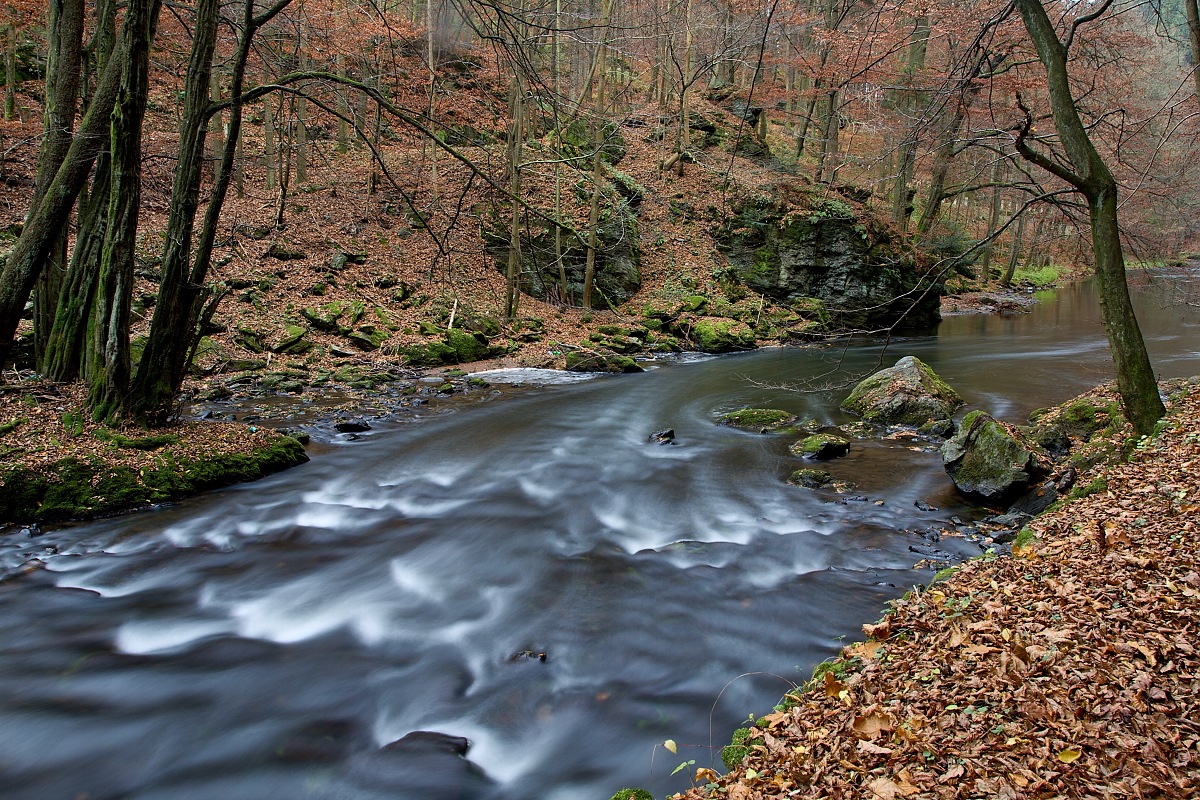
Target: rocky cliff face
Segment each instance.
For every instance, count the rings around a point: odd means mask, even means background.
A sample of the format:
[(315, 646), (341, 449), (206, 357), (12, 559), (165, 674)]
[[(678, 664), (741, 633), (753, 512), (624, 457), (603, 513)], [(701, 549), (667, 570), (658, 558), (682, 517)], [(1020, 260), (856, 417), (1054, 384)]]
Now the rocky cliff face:
[(749, 287), (781, 303), (793, 304), (805, 298), (818, 298), (832, 317), (830, 326), (843, 330), (930, 329), (941, 320), (938, 308), (943, 286), (925, 273), (914, 253), (877, 222), (861, 219), (848, 202), (837, 198), (817, 198), (808, 209), (793, 208), (776, 197), (759, 196), (740, 204), (718, 233), (718, 244), (741, 281)]

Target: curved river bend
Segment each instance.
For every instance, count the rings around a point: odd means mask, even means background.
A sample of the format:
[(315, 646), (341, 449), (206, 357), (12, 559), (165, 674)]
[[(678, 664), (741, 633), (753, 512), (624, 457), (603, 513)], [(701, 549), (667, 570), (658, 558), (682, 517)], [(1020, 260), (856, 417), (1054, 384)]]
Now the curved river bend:
[[(669, 774), (685, 758), (708, 766), (739, 720), (764, 711), (898, 595), (930, 574), (913, 566), (932, 548), (916, 531), (977, 514), (958, 500), (928, 444), (909, 439), (861, 440), (829, 470), (859, 486), (854, 501), (788, 486), (783, 479), (801, 463), (787, 453), (788, 438), (747, 433), (714, 424), (717, 414), (740, 407), (771, 405), (833, 425), (850, 419), (836, 408), (847, 389), (804, 394), (757, 385), (845, 379), (912, 353), (928, 362), (974, 406), (1016, 421), (1036, 407), (1059, 402), (1108, 377), (1109, 361), (1089, 291), (1073, 287), (1024, 316), (950, 318), (935, 336), (823, 349), (783, 349), (659, 366), (646, 373), (554, 386), (424, 419), (381, 426), (359, 439), (318, 446), (310, 464), (168, 508), (27, 536), (0, 536), (0, 567), (11, 570), (35, 556), (47, 567), (0, 583), (0, 798), (261, 800), (265, 798), (561, 800), (606, 797), (622, 785), (644, 785), (657, 796), (685, 787), (691, 769)], [(1160, 375), (1200, 373), (1200, 329), (1191, 311), (1165, 307), (1149, 292), (1141, 300), (1143, 323)], [(967, 540), (948, 538), (933, 546), (956, 557), (979, 553)], [(673, 427), (677, 445), (649, 445), (648, 433)], [(669, 737), (680, 743), (678, 756), (654, 746)], [(471, 741), (465, 759), (452, 736)]]

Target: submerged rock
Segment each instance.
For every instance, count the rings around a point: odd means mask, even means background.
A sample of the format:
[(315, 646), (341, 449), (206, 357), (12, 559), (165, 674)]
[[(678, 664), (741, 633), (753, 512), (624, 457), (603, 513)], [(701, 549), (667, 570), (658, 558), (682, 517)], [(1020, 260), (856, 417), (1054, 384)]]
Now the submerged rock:
[(878, 371), (858, 384), (842, 404), (842, 408), (861, 417), (866, 421), (878, 423), (923, 426), (933, 421), (949, 419), (954, 410), (963, 404), (963, 399), (928, 366), (914, 356), (904, 356), (892, 367)]
[(651, 433), (648, 438), (648, 441), (662, 445), (671, 444), (675, 444), (675, 433), (673, 429), (666, 429)]
[(1029, 440), (1014, 427), (998, 421), (982, 411), (973, 411), (964, 418), (957, 433), (943, 444), (941, 451), (944, 467), (960, 491), (988, 502), (1003, 502), (1020, 494), (1049, 473), (1048, 460), (1040, 451), (1036, 444)]

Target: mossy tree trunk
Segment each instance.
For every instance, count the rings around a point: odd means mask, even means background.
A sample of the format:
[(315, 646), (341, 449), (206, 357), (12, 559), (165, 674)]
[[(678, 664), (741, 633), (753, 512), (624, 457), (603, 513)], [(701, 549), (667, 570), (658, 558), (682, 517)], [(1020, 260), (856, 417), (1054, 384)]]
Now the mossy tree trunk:
[[(76, 240), (45, 346), (39, 360), (39, 371), (48, 378), (59, 381), (73, 381), (90, 368), (84, 361), (90, 350), (84, 346), (89, 339), (101, 257), (108, 221), (109, 186), (111, 173), (110, 137), (105, 137), (103, 147), (97, 155), (90, 183), (81, 191), (77, 207)], [(96, 5), (94, 33), (85, 50), (84, 73), (101, 74), (112, 54), (116, 42), (115, 3), (110, 0)], [(90, 103), (89, 87), (84, 79), (83, 85), (85, 105)]]
[(230, 61), (229, 118), (227, 134), (193, 252), (192, 244), (201, 183), (200, 177), (208, 118), (220, 108), (209, 104), (207, 88), (215, 44), (219, 5), (218, 0), (200, 0), (186, 85), (196, 87), (195, 97), (188, 91), (181, 129), (178, 164), (172, 189), (158, 300), (155, 306), (148, 339), (131, 386), (131, 413), (144, 422), (155, 424), (166, 421), (185, 376), (199, 328), (205, 298), (213, 294), (205, 287), (220, 215), (232, 179), (243, 116), (243, 96), (246, 64), (257, 32), (287, 6), (291, 0), (279, 0), (256, 15), (253, 0), (244, 0), (237, 47)]
[(126, 23), (132, 22), (130, 44), (125, 52), (120, 89), (112, 112), (110, 130), (110, 148), (112, 163), (107, 212), (108, 223), (102, 248), (91, 345), (93, 372), (84, 376), (89, 385), (88, 401), (94, 419), (115, 422), (124, 416), (129, 395), (130, 366), (129, 322), (132, 299), (133, 269), (141, 194), (141, 135), (149, 88), (149, 56), (162, 0), (129, 0), (126, 6)]
[[(1130, 298), (1117, 217), (1117, 189), (1114, 177), (1090, 140), (1072, 95), (1067, 67), (1067, 52), (1040, 0), (1016, 0), (1016, 4), (1046, 73), (1052, 118), (1070, 167), (1033, 149), (1027, 140), (1032, 121), (1027, 112), (1026, 123), (1017, 140), (1017, 149), (1023, 157), (1070, 184), (1085, 198), (1089, 211), (1094, 255), (1096, 280), (1103, 322), (1114, 362), (1118, 388), (1126, 415), (1138, 433), (1144, 435), (1151, 433), (1165, 410)], [(1102, 15), (1112, 3), (1107, 0), (1072, 23), (1077, 26)]]
[(0, 275), (0, 367), (7, 364), (12, 352), (13, 338), (27, 301), (56, 241), (63, 231), (75, 202), (87, 179), (97, 155), (108, 138), (109, 117), (116, 99), (122, 72), (121, 65), (133, 34), (127, 17), (113, 58), (109, 59), (93, 93), (68, 150), (40, 202), (32, 209)]
[[(31, 207), (36, 207), (46, 193), (71, 144), (80, 90), (85, 9), (82, 0), (65, 0), (50, 3), (46, 78), (44, 86), (44, 133), (38, 159), (38, 169)], [(42, 367), (68, 260), (66, 225), (62, 227), (50, 247), (47, 261), (40, 273), (34, 292), (34, 344), (35, 360)]]

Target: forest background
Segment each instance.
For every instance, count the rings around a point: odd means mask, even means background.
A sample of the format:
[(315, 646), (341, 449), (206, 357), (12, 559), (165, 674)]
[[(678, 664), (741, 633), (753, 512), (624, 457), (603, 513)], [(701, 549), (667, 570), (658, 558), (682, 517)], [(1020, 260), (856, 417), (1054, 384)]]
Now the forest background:
[[(536, 349), (541, 361), (583, 346), (691, 346), (717, 331), (717, 349), (807, 338), (838, 328), (825, 308), (762, 292), (725, 257), (747, 227), (842, 219), (870, 245), (904, 252), (916, 296), (1012, 279), (1015, 271), (1053, 265), (1090, 267), (1124, 293), (1123, 251), (1147, 261), (1193, 250), (1198, 229), (1195, 150), (1200, 83), (1200, 20), (1195, 1), (1074, 3), (836, 0), (754, 3), (690, 0), (371, 3), (334, 0), (229, 0), (28, 3), (3, 1), (4, 123), (0, 130), (0, 245), (8, 252), (0, 285), (0, 360), (59, 381), (83, 380), (96, 420), (169, 421), (188, 373), (239, 375), (273, 365), (284, 388), (322, 381), (338, 358), (433, 364)], [(1146, 430), (1162, 407), (1135, 408), (1154, 380), (1136, 332), (1109, 326), (1127, 411)], [(633, 266), (618, 296), (602, 279)], [(864, 328), (878, 331), (903, 323), (899, 313)], [(1127, 376), (1119, 352), (1134, 347)]]

